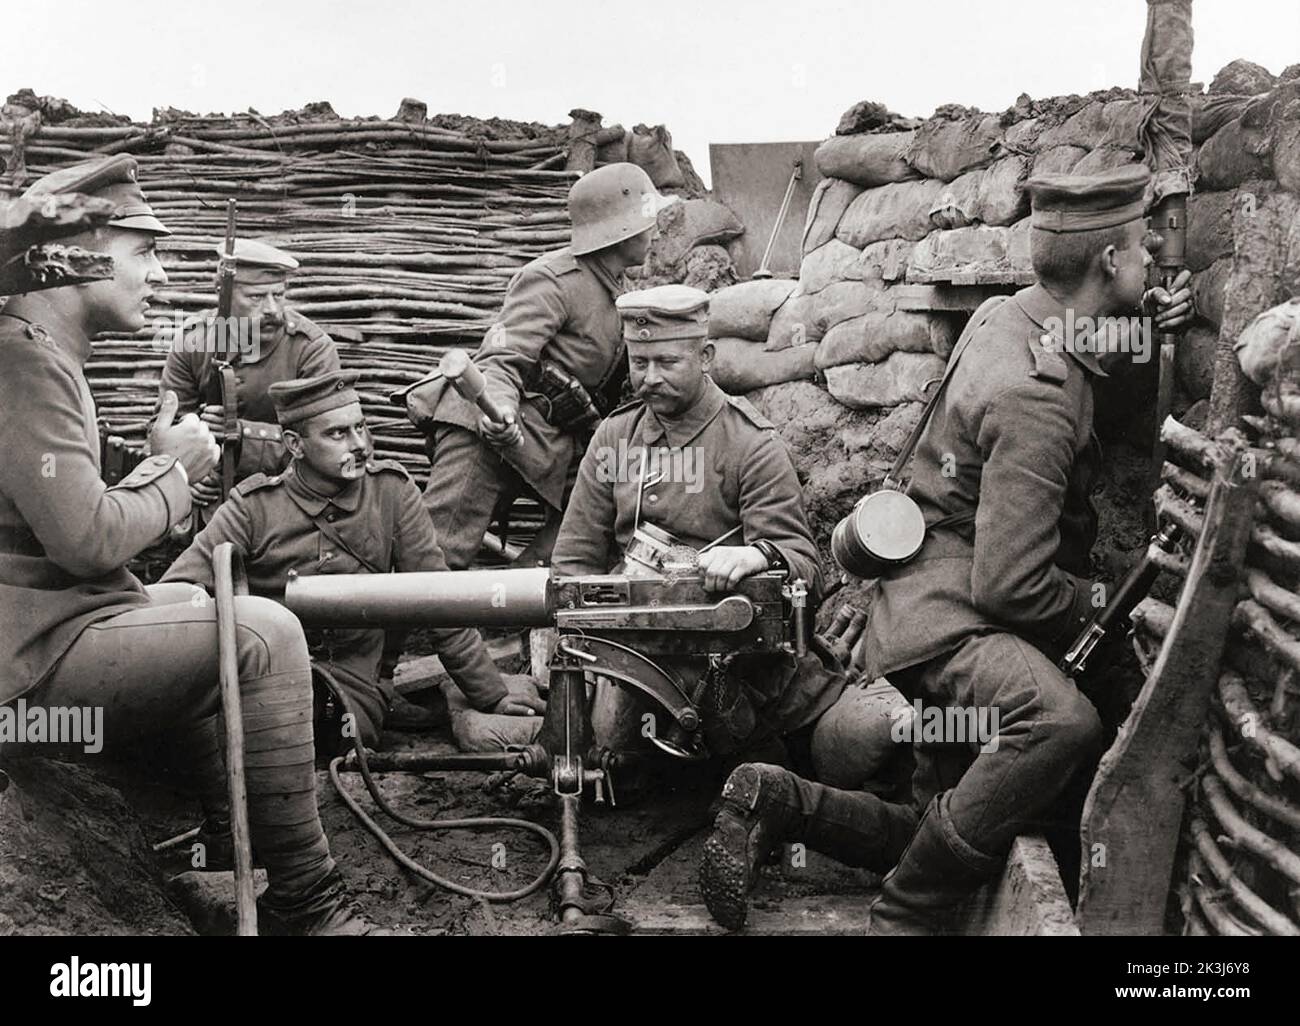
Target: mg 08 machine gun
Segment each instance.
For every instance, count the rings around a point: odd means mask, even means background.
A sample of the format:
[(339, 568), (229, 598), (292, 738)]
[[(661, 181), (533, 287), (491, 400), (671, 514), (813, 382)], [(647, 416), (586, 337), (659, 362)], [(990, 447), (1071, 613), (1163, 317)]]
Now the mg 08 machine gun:
[(701, 706), (710, 675), (689, 690), (661, 662), (747, 654), (805, 653), (810, 630), (804, 583), (774, 572), (751, 576), (729, 593), (705, 592), (700, 576), (649, 577), (614, 575), (563, 577), (543, 569), (521, 569), (290, 577), (284, 602), (309, 627), (556, 627), (558, 636), (549, 665), (550, 698), (538, 739), (519, 752), (446, 754), (400, 753), (363, 756), (371, 770), (512, 770), (549, 780), (559, 807), (561, 828), (554, 884), (562, 932), (624, 932), (629, 924), (611, 915), (593, 914), (585, 893), (589, 876), (577, 842), (580, 800), (589, 786), (599, 803), (612, 788), (612, 773), (629, 762), (629, 753), (608, 750), (594, 741), (586, 685), (586, 675), (600, 675), (638, 690), (662, 710), (669, 729), (655, 732), (654, 745), (672, 757), (695, 758), (701, 747)]

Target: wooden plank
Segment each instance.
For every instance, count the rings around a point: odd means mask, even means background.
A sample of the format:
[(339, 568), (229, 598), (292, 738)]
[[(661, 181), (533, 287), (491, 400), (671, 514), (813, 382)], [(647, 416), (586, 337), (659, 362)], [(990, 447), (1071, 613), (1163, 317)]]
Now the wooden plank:
[[(960, 912), (961, 934), (975, 936), (1079, 936), (1056, 864), (1046, 841), (1038, 835), (1016, 838), (1000, 879), (981, 889)], [(870, 906), (877, 894), (872, 890), (856, 894), (819, 895), (776, 899), (760, 890), (753, 901), (743, 936), (859, 936), (867, 933)], [(664, 897), (641, 888), (615, 910), (632, 920), (636, 934), (671, 935), (723, 935), (728, 933), (711, 918), (704, 904)]]
[(1233, 455), (1217, 468), (1201, 535), (1170, 627), (1151, 673), (1110, 750), (1103, 757), (1084, 809), (1082, 829), (1082, 869), (1077, 920), (1083, 934), (1160, 935), (1184, 805), (1183, 784), (1194, 762), (1195, 751), (1221, 661), (1238, 592), (1238, 577), (1252, 528), (1256, 481), (1241, 474), (1241, 465)]
[[(398, 664), (394, 672), (394, 686), (399, 694), (407, 694), (426, 689), (439, 683), (446, 672), (437, 654), (404, 660)], [(486, 647), (491, 658), (497, 663), (517, 659), (524, 654), (523, 633), (511, 637), (494, 639), (486, 642)]]

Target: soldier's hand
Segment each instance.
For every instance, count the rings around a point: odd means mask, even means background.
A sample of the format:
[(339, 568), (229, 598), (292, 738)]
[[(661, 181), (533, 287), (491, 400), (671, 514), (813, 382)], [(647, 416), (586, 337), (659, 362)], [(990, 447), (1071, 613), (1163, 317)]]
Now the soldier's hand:
[(1143, 299), (1144, 311), (1150, 316), (1154, 316), (1157, 331), (1174, 331), (1186, 325), (1195, 315), (1192, 292), (1189, 286), (1192, 278), (1192, 271), (1184, 269), (1173, 281), (1169, 289), (1159, 287), (1148, 290)]
[(504, 424), (498, 424), (485, 415), (480, 415), (479, 426), (480, 433), (488, 445), (496, 449), (503, 449), (517, 446), (523, 443), (522, 430), (518, 422), (517, 411), (513, 409), (507, 409)]
[(217, 404), (208, 404), (202, 407), (199, 415), (200, 419), (209, 429), (219, 444), (225, 440), (225, 417), (223, 405)]
[(219, 502), (221, 497), (219, 476), (214, 472), (199, 481), (192, 483), (190, 488), (193, 504), (197, 506), (208, 506)]
[(505, 675), (504, 679), (510, 692), (493, 707), (494, 714), (528, 716), (544, 714), (547, 702), (541, 698), (535, 682), (530, 675)]
[(175, 424), (175, 417), (178, 407), (178, 399), (174, 391), (168, 390), (164, 395), (157, 417), (148, 435), (149, 451), (154, 454), (174, 455), (182, 465), (191, 481), (200, 481), (214, 469), (220, 458), (220, 448), (213, 438), (210, 429), (194, 414), (188, 414)]
[(768, 567), (767, 558), (757, 548), (750, 546), (719, 546), (700, 554), (697, 565), (704, 576), (704, 588), (710, 591), (722, 591), (731, 590), (744, 578), (765, 571)]

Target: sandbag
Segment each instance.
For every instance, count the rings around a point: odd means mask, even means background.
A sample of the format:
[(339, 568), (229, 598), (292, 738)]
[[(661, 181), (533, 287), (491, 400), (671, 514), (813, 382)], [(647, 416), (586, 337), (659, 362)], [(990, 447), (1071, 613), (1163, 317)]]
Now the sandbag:
[(802, 260), (799, 273), (800, 290), (808, 294), (817, 293), (832, 283), (851, 280), (862, 281), (862, 251), (832, 237), (828, 242), (805, 255)]
[(1067, 174), (1072, 172), (1074, 168), (1087, 154), (1088, 150), (1082, 147), (1068, 144), (1061, 144), (1042, 149), (1035, 155), (1032, 168), (1032, 175), (1049, 174)]
[(1091, 150), (1101, 145), (1122, 146), (1137, 149), (1141, 146), (1139, 135), (1143, 106), (1139, 100), (1113, 100), (1108, 102), (1096, 101), (1088, 104), (1060, 124), (1043, 132), (1038, 139), (1039, 151), (1061, 145), (1072, 145)]
[(1272, 383), (1281, 369), (1288, 378), (1295, 374), (1297, 360), (1300, 359), (1300, 298), (1294, 298), (1258, 315), (1239, 336), (1234, 348), (1244, 374), (1257, 385), (1263, 387)]
[(1184, 394), (1193, 401), (1209, 397), (1212, 386), (1219, 333), (1217, 328), (1197, 321), (1179, 340), (1175, 348), (1175, 376)]
[(865, 191), (848, 206), (836, 230), (836, 237), (859, 250), (874, 242), (892, 238), (900, 238), (915, 241), (924, 238), (932, 229), (928, 214), (945, 183), (927, 178), (921, 181), (896, 183)]
[(869, 188), (918, 178), (922, 175), (902, 157), (914, 143), (916, 132), (892, 132), (869, 135), (839, 135), (829, 138), (818, 147), (814, 156), (817, 169), (824, 177), (841, 179)]
[(926, 398), (925, 385), (941, 377), (947, 364), (943, 358), (930, 354), (895, 352), (882, 362), (867, 364), (849, 364), (828, 368), (825, 372), (827, 388), (833, 397), (850, 408), (865, 409), (896, 406), (906, 402), (920, 402)]
[(1285, 189), (1293, 193), (1300, 194), (1300, 101), (1292, 101), (1272, 128), (1272, 162), (1275, 176), (1279, 184)]
[(771, 279), (743, 282), (715, 292), (710, 296), (708, 330), (711, 337), (736, 337), (762, 342), (767, 340), (774, 312), (789, 298), (798, 283), (788, 279)]
[(863, 280), (870, 284), (877, 282), (892, 283), (899, 281), (905, 276), (908, 262), (917, 243), (903, 239), (887, 239), (866, 246), (862, 251), (860, 264)]
[[(621, 125), (605, 127), (597, 134), (596, 161), (598, 166), (603, 164), (628, 162), (629, 141), (632, 134), (623, 129)], [(605, 136), (610, 136), (609, 141), (601, 141)]]
[(1003, 128), (1003, 147), (1012, 152), (1032, 152), (1037, 148), (1038, 140), (1047, 127), (1044, 119), (1030, 116)]
[(652, 274), (671, 274), (694, 247), (711, 243), (725, 243), (744, 233), (744, 226), (727, 206), (709, 199), (691, 199), (671, 203), (658, 213), (658, 235), (652, 244), (646, 267)]
[(1271, 73), (1261, 65), (1239, 58), (1227, 64), (1214, 76), (1208, 89), (1209, 94), (1252, 95), (1267, 92), (1276, 86), (1277, 81)]
[(996, 156), (994, 148), (1003, 138), (999, 116), (990, 114), (973, 113), (965, 117), (954, 120), (940, 117), (931, 118), (918, 130), (903, 158), (926, 177), (951, 182), (965, 172), (991, 164)]
[(941, 230), (950, 230), (966, 227), (978, 221), (979, 185), (985, 173), (982, 169), (965, 173), (944, 187), (937, 196), (928, 214), (929, 220), (934, 227)]
[(818, 184), (811, 199), (801, 241), (801, 254), (806, 255), (834, 238), (839, 221), (850, 204), (863, 190), (862, 186), (837, 178), (823, 178)]
[(1233, 261), (1231, 257), (1222, 257), (1193, 277), (1192, 286), (1194, 305), (1198, 315), (1216, 327), (1222, 324), (1227, 283), (1231, 274)]
[(893, 307), (883, 288), (871, 286), (859, 279), (830, 284), (814, 295), (812, 305), (814, 320), (821, 337), (836, 324), (884, 308)]
[(1269, 140), (1267, 133), (1261, 129), (1244, 127), (1239, 117), (1228, 123), (1201, 146), (1197, 160), (1199, 174), (1198, 187), (1211, 190), (1222, 190), (1236, 188), (1248, 179), (1271, 177), (1272, 171), (1268, 154)]
[(935, 232), (917, 244), (908, 263), (907, 276), (909, 281), (920, 283), (947, 281), (963, 284), (1028, 282), (1033, 278), (1030, 250), (1029, 219), (1025, 218), (1010, 227), (994, 226), (973, 226), (946, 232)]
[(1103, 146), (1099, 146), (1091, 151), (1076, 164), (1071, 173), (1075, 175), (1094, 175), (1132, 164), (1138, 159), (1138, 155), (1131, 149)]
[(1192, 103), (1192, 142), (1199, 145), (1209, 139), (1228, 123), (1240, 117), (1253, 99), (1249, 96), (1209, 96)]
[(735, 284), (739, 281), (731, 255), (725, 247), (714, 244), (695, 246), (689, 251), (684, 261), (685, 273), (681, 281), (683, 285), (711, 293), (718, 290)]
[(829, 327), (817, 348), (816, 366), (821, 369), (853, 363), (875, 363), (887, 359), (893, 352), (930, 353), (946, 358), (955, 343), (957, 333), (953, 319), (916, 312), (892, 311), (874, 311)]
[(1207, 268), (1219, 258), (1233, 254), (1232, 208), (1237, 196), (1235, 192), (1203, 192), (1194, 194), (1189, 202), (1186, 254), (1186, 266), (1194, 272)]
[(679, 188), (684, 185), (684, 179), (673, 150), (670, 132), (663, 125), (653, 126), (637, 125), (628, 139), (628, 160), (644, 170), (658, 189)]
[(813, 304), (815, 297), (804, 293), (796, 288), (774, 314), (771, 321), (765, 347), (768, 351), (776, 351), (820, 340), (825, 331), (817, 324)]
[(1028, 165), (1024, 157), (1012, 156), (998, 161), (984, 172), (978, 181), (977, 212), (977, 221), (985, 225), (1000, 226), (1011, 225), (1029, 213), (1029, 195), (1021, 186), (1027, 175)]
[(740, 394), (771, 385), (811, 379), (815, 376), (815, 358), (817, 343), (809, 343), (776, 351), (770, 351), (749, 340), (737, 338), (717, 338), (711, 340), (716, 354), (709, 374), (723, 390), (731, 394)]

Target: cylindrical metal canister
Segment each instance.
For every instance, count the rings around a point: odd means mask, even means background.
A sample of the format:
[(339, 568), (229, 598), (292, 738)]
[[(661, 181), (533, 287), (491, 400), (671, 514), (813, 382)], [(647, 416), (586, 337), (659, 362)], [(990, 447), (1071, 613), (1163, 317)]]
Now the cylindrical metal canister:
[(891, 489), (883, 489), (861, 498), (851, 513), (836, 526), (831, 539), (832, 554), (840, 566), (855, 577), (877, 578), (893, 567), (907, 563), (919, 553), (925, 539), (925, 524), (923, 515), (915, 502), (902, 492)]

